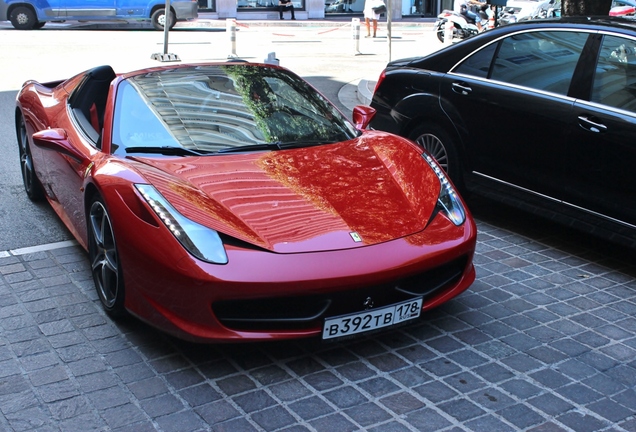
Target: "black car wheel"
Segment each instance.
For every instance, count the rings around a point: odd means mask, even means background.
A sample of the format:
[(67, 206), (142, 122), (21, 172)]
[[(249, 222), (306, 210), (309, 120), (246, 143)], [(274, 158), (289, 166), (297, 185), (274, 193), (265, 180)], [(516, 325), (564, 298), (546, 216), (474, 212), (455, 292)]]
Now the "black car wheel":
[[(151, 19), (153, 27), (157, 30), (163, 31), (166, 23), (166, 18), (165, 9), (161, 8), (163, 9), (158, 9), (152, 14)], [(170, 22), (169, 29), (172, 29), (176, 23), (176, 18), (175, 14), (171, 12), (170, 15)]]
[(445, 34), (445, 26), (448, 25), (448, 21), (440, 26), (436, 33), (438, 40), (443, 43), (444, 42)]
[(36, 27), (37, 23), (38, 23), (36, 14), (34, 12), (31, 8), (24, 6), (20, 6), (13, 8), (9, 15), (9, 19), (14, 28), (21, 30), (30, 30)]
[(413, 129), (409, 135), (410, 139), (430, 153), (458, 187), (459, 187), (461, 172), (456, 147), (449, 136), (441, 129), (436, 126), (429, 124), (423, 124)]
[(96, 196), (92, 201), (89, 208), (88, 222), (89, 257), (94, 281), (99, 298), (106, 312), (115, 317), (123, 316), (124, 310), (124, 298), (125, 294), (122, 273), (110, 216), (101, 197)]
[(19, 148), (19, 153), (21, 170), (24, 188), (29, 199), (33, 201), (40, 201), (43, 197), (43, 190), (35, 172), (27, 134), (26, 126), (22, 115), (18, 113), (18, 117), (16, 123), (17, 127), (16, 129)]

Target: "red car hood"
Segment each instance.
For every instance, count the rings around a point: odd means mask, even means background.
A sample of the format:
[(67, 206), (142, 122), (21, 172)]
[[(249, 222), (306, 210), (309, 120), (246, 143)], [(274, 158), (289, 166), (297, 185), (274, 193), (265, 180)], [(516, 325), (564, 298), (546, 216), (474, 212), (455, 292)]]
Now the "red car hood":
[(194, 221), (228, 235), (272, 251), (283, 253), (309, 252), (352, 248), (379, 243), (409, 235), (423, 230), (433, 212), (440, 189), (439, 181), (415, 146), (403, 139), (380, 132), (366, 132), (361, 138), (343, 143), (280, 151), (183, 158), (135, 158), (142, 173), (180, 213)]

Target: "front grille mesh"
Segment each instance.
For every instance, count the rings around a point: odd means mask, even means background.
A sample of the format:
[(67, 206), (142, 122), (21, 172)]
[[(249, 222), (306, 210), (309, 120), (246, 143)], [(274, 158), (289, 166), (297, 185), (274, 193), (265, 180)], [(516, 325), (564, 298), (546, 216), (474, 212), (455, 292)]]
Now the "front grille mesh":
[(425, 301), (454, 286), (461, 277), (466, 265), (467, 258), (463, 257), (444, 265), (410, 277), (388, 283), (319, 295), (314, 295), (272, 298), (222, 301), (216, 302), (212, 305), (213, 312), (223, 325), (231, 329), (249, 331), (278, 330), (302, 330), (320, 327), (325, 318), (362, 311), (365, 300), (369, 297), (373, 298), (374, 307), (377, 308), (422, 296)]

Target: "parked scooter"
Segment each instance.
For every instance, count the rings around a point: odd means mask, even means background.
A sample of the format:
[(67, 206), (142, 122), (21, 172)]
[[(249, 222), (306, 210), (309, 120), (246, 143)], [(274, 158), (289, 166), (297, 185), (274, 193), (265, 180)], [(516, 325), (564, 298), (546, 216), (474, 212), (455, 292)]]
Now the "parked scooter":
[[(443, 10), (437, 17), (434, 27), (437, 37), (441, 43), (445, 41), (447, 26), (452, 26), (452, 39), (464, 39), (479, 33), (480, 31), (475, 23), (468, 19), (466, 15), (455, 12), (451, 10)], [(488, 16), (483, 8), (479, 13), (482, 29), (486, 29), (488, 22)]]

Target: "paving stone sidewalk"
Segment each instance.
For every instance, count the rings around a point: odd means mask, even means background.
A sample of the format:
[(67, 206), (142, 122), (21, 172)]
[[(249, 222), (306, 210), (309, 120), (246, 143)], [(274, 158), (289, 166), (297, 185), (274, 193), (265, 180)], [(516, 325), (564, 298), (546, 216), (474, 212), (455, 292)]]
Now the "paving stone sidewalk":
[(476, 258), (478, 279), (468, 291), (415, 324), (379, 334), (337, 343), (310, 341), (240, 345), (194, 345), (170, 338), (133, 319), (117, 323), (104, 315), (97, 300), (85, 253), (77, 246), (0, 258), (0, 430), (5, 431), (327, 431), (331, 432), (360, 431), (636, 431), (636, 263), (630, 252), (486, 201), (472, 204), (480, 233)]

